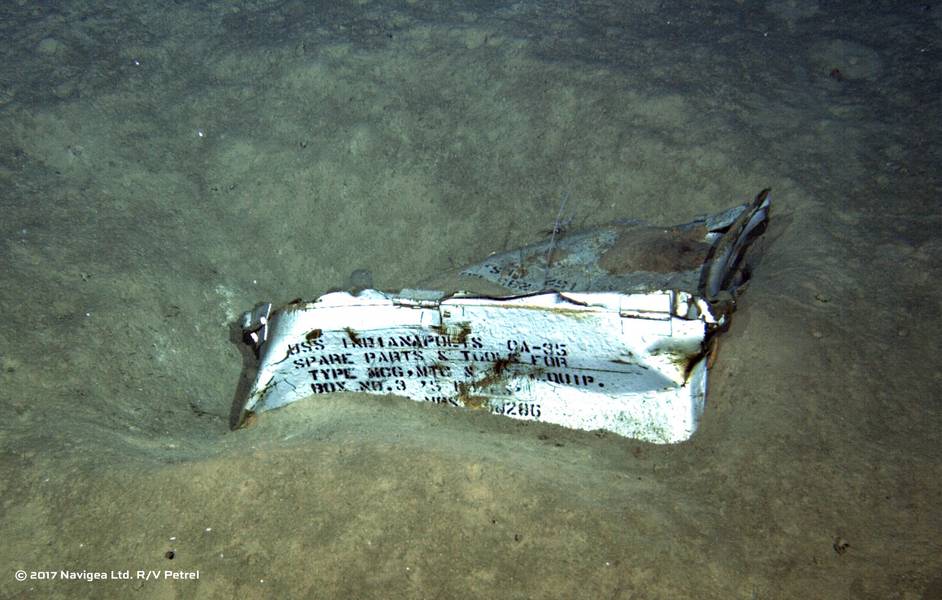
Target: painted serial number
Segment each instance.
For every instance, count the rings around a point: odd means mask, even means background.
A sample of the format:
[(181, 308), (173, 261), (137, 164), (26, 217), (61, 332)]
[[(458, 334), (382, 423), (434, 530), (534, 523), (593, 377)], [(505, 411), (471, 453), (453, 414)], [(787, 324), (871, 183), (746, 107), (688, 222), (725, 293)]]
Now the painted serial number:
[(541, 415), (541, 406), (539, 403), (517, 402), (501, 402), (497, 403), (492, 403), (491, 412), (495, 414), (509, 416), (517, 416), (533, 418), (539, 418)]

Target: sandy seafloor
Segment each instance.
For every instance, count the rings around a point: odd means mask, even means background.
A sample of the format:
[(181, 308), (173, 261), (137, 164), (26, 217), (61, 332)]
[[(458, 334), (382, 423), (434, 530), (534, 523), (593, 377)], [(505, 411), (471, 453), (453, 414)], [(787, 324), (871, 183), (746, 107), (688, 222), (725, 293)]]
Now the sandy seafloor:
[[(931, 2), (561, 2), (301, 2), (16, 2), (0, 7), (0, 408), (0, 517), (0, 598), (813, 598), (942, 599), (942, 422), (940, 361), (940, 135), (942, 4)], [(545, 236), (565, 193), (577, 227), (590, 227), (628, 216), (670, 225), (749, 200), (768, 185), (775, 201), (771, 226), (754, 250), (754, 277), (721, 344), (700, 429), (690, 442), (668, 447), (372, 395), (324, 397), (261, 415), (256, 426), (232, 433), (226, 423), (243, 362), (229, 325), (259, 300), (281, 303), (345, 287), (354, 269), (370, 269), (377, 288), (399, 289), (436, 273)], [(15, 581), (15, 571), (132, 572), (127, 581)], [(138, 580), (136, 570), (200, 571), (196, 581)]]

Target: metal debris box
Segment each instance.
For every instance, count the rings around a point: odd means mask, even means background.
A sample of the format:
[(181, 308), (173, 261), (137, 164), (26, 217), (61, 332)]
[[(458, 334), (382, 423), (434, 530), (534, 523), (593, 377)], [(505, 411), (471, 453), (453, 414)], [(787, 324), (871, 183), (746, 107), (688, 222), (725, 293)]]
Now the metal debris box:
[(722, 330), (749, 275), (743, 259), (749, 246), (766, 229), (771, 201), (766, 189), (752, 202), (678, 226), (663, 228), (632, 220), (559, 237), (491, 257), (458, 272), (445, 275), (422, 286), (393, 293), (372, 290), (328, 293), (312, 302), (297, 301), (275, 310), (266, 302), (243, 315), (240, 329), (259, 360), (246, 396), (239, 399), (233, 426), (242, 426), (250, 416), (309, 397), (350, 391), (404, 396), (419, 401), (468, 408), (519, 419), (542, 421), (585, 430), (600, 429), (654, 443), (674, 443), (688, 439), (697, 428), (706, 397), (710, 340)]

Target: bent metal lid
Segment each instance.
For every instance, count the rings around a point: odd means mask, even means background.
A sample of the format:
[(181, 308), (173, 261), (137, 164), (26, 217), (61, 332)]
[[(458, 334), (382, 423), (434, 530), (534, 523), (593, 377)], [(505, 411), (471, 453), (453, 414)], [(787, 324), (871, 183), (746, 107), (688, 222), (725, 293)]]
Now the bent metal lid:
[(724, 325), (747, 276), (742, 259), (751, 242), (764, 231), (771, 206), (767, 190), (752, 202), (669, 229), (628, 221), (502, 253), (421, 288), (389, 293), (372, 290), (329, 293), (312, 302), (294, 302), (274, 311), (267, 302), (242, 315), (243, 336), (258, 358), (255, 374), (233, 424), (241, 427), (249, 416), (306, 398), (351, 391), (405, 396), (411, 399), (587, 430), (607, 430), (623, 436), (658, 443), (674, 443), (688, 439), (696, 429), (705, 403), (710, 339)]

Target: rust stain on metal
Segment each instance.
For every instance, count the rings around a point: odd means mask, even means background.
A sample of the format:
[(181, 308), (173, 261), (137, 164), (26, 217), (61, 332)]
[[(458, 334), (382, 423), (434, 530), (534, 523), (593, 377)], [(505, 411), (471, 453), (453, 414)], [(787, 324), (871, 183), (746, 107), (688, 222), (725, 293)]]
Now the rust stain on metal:
[(708, 357), (706, 365), (708, 371), (712, 369), (716, 361), (720, 345), (719, 338), (718, 336), (713, 336), (707, 344), (707, 351)]
[(256, 425), (258, 420), (257, 414), (251, 411), (247, 411), (243, 416), (237, 428), (240, 429), (245, 429), (250, 428)]
[(465, 344), (472, 331), (471, 326), (469, 322), (461, 322), (453, 325), (448, 325), (444, 324), (433, 326), (430, 328), (443, 336), (447, 336), (450, 340), (460, 344)]
[(471, 334), (471, 326), (469, 322), (463, 322), (459, 324), (459, 329), (458, 334), (454, 337), (455, 341), (461, 344), (465, 344), (469, 335)]
[(511, 375), (510, 366), (518, 363), (519, 354), (512, 354), (495, 360), (491, 363), (482, 377), (473, 381), (458, 384), (458, 394), (457, 398), (461, 404), (469, 408), (476, 409), (486, 407), (489, 403), (490, 398), (473, 392), (479, 390), (483, 390), (507, 382)]
[(619, 233), (614, 245), (601, 256), (598, 264), (610, 274), (621, 274), (641, 271), (665, 273), (693, 269), (699, 267), (710, 250), (710, 245), (704, 241), (707, 231), (705, 227), (697, 227), (688, 229), (648, 227), (646, 228), (633, 228)]
[(477, 394), (474, 394), (470, 391), (477, 386), (473, 383), (465, 383), (463, 384), (459, 384), (459, 392), (457, 398), (460, 403), (465, 407), (471, 409), (480, 409), (489, 405), (489, 397)]
[(358, 333), (350, 327), (344, 327), (344, 330), (352, 343), (354, 344), (358, 344), (360, 340)]

